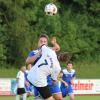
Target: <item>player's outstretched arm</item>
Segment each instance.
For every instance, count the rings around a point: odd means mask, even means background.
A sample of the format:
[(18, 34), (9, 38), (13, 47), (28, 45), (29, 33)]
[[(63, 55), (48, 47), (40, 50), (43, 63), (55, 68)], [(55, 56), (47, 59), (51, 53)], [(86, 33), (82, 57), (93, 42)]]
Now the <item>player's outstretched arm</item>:
[(63, 73), (61, 71), (60, 74), (58, 76), (58, 80), (62, 82), (62, 84), (63, 82), (65, 86), (68, 87), (68, 84), (62, 79)]
[(31, 57), (27, 57), (26, 62), (27, 66), (29, 64), (35, 63), (34, 62), (38, 57), (40, 57), (41, 53), (41, 49), (37, 54)]

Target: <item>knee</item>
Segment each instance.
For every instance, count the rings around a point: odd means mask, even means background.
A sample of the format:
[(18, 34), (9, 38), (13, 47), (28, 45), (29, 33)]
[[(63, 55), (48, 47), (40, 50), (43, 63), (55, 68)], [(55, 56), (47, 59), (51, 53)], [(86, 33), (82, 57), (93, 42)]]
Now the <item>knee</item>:
[(54, 99), (56, 100), (63, 100), (62, 97), (63, 96), (59, 96)]
[(74, 98), (72, 98), (69, 100), (74, 100)]
[(53, 95), (53, 96), (55, 100), (62, 100), (63, 98), (62, 99), (62, 94), (60, 93), (56, 94)]
[(57, 100), (64, 100), (61, 98), (56, 98), (58, 99), (54, 99)]
[(74, 100), (74, 97), (71, 97), (70, 100)]

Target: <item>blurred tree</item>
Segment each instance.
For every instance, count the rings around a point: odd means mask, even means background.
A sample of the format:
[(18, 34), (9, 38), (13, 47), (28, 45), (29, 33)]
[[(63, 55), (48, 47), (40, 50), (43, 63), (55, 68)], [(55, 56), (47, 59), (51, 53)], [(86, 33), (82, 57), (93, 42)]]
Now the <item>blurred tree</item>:
[[(49, 37), (56, 36), (59, 43), (61, 47), (61, 51), (59, 52), (67, 51), (73, 54), (74, 61), (76, 59), (89, 59), (96, 57), (99, 61), (98, 56), (100, 59), (100, 12), (100, 4), (99, 0), (94, 0), (96, 1), (90, 0), (38, 0), (40, 1), (34, 0), (0, 0), (0, 64), (9, 64), (14, 65), (25, 64), (25, 60), (30, 50), (37, 48), (37, 43), (38, 37), (41, 33), (45, 33), (49, 35)], [(58, 9), (58, 13), (54, 16), (49, 16), (45, 15), (44, 8), (47, 3), (55, 3)]]

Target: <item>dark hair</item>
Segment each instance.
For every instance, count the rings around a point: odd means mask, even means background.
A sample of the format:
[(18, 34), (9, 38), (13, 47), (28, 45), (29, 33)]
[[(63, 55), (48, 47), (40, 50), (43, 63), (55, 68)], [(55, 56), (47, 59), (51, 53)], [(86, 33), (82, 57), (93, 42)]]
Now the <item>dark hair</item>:
[(44, 37), (45, 38), (48, 40), (48, 38), (49, 40), (48, 35), (44, 34), (42, 34), (38, 37), (40, 38)]
[(73, 62), (71, 61), (69, 61), (68, 60), (67, 65), (69, 64), (73, 64)]
[(22, 67), (26, 67), (23, 65), (21, 66), (19, 66), (18, 68), (20, 71)]
[(22, 69), (21, 68), (21, 66), (18, 66), (18, 70)]
[(72, 53), (71, 55), (69, 52), (62, 52), (64, 53), (60, 53), (58, 56), (58, 60), (62, 62), (65, 62), (66, 63), (70, 61), (72, 57)]

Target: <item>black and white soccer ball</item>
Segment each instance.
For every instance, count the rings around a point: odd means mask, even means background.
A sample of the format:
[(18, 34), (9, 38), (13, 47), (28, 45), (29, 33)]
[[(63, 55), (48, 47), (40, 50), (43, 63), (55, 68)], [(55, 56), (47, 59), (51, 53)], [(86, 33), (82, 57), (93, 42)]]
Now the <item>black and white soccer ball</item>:
[(51, 3), (49, 5), (48, 3), (45, 7), (45, 11), (46, 15), (51, 16), (55, 15), (56, 13), (57, 15), (57, 8), (55, 4)]

